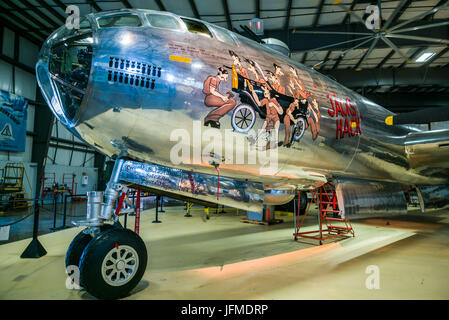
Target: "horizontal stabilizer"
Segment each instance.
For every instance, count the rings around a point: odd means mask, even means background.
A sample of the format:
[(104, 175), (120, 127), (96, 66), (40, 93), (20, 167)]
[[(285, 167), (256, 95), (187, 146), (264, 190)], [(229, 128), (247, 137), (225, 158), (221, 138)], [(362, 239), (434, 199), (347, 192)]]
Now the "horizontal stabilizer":
[(399, 115), (390, 116), (385, 119), (385, 123), (388, 125), (407, 124), (427, 124), (432, 122), (449, 121), (449, 106), (447, 107), (443, 107), (427, 108), (413, 112), (405, 113), (397, 114)]

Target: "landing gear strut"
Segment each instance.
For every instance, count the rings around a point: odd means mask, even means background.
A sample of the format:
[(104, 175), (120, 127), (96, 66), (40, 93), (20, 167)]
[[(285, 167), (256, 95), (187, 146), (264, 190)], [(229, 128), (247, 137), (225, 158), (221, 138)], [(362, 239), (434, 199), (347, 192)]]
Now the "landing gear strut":
[(87, 216), (86, 220), (75, 222), (75, 226), (86, 226), (87, 228), (80, 232), (73, 240), (68, 249), (66, 256), (66, 267), (68, 271), (75, 266), (79, 271), (79, 285), (85, 288), (87, 292), (100, 299), (116, 299), (124, 297), (139, 283), (146, 269), (147, 263), (147, 252), (144, 242), (135, 232), (105, 222), (112, 222), (118, 219), (114, 212), (114, 206), (124, 186), (119, 183), (119, 176), (125, 160), (117, 159), (111, 177), (103, 196), (103, 192), (88, 192)]

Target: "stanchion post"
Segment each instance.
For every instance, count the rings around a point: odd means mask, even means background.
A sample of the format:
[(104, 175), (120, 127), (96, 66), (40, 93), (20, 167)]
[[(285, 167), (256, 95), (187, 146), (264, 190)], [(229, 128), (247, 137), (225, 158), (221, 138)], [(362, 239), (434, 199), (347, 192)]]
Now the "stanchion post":
[(63, 221), (62, 228), (66, 228), (66, 221), (67, 205), (67, 199), (69, 195), (70, 194), (65, 194), (63, 200)]
[(163, 222), (159, 220), (158, 217), (159, 200), (159, 198), (160, 197), (158, 194), (156, 197), (156, 211), (155, 220), (151, 222), (154, 223), (160, 223)]
[(163, 196), (161, 196), (160, 199), (160, 212), (162, 213), (166, 211), (164, 210), (163, 209)]
[(23, 258), (39, 258), (47, 254), (47, 252), (39, 241), (38, 239), (38, 235), (39, 213), (39, 199), (35, 199), (34, 210), (33, 233), (33, 237), (31, 242), (30, 243), (21, 255), (20, 257)]
[(137, 194), (135, 206), (135, 233), (139, 234), (140, 224), (140, 207), (141, 195), (141, 191), (139, 187), (137, 190)]
[[(296, 210), (297, 206), (297, 201), (295, 198), (294, 200), (294, 210), (293, 214), (294, 218), (294, 240), (297, 241), (298, 239), (296, 234), (298, 233), (297, 225), (298, 223), (298, 215)], [(300, 201), (300, 190), (298, 193), (298, 202)], [(299, 208), (299, 205), (298, 206)]]
[(53, 193), (53, 216), (54, 214), (53, 221), (53, 227), (49, 229), (52, 231), (54, 231), (56, 229), (56, 225), (57, 203), (58, 193)]
[(186, 207), (186, 215), (185, 213), (184, 217), (192, 217), (191, 213), (190, 215), (191, 203), (187, 202), (185, 203)]

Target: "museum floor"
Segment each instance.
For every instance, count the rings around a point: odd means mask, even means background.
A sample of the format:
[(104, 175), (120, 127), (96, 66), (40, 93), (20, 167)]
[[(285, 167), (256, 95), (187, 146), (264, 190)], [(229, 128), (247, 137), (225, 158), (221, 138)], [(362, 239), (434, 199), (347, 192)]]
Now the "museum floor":
[[(449, 210), (437, 210), (422, 214), (415, 210), (406, 216), (385, 219), (375, 218), (353, 221), (356, 237), (318, 246), (315, 241), (292, 241), (293, 217), (281, 216), (285, 223), (269, 226), (239, 223), (241, 217), (230, 211), (223, 214), (212, 214), (208, 221), (201, 211), (196, 211), (191, 218), (185, 218), (183, 207), (169, 207), (159, 216), (163, 223), (153, 225), (154, 209), (143, 211), (140, 232), (147, 245), (149, 256), (147, 271), (142, 280), (127, 299), (396, 299), (449, 299)], [(71, 240), (80, 229), (72, 228), (38, 237), (48, 253), (40, 259), (19, 259), (30, 239), (0, 245), (0, 299), (95, 299), (85, 291), (67, 289), (64, 265), (65, 252)], [(378, 266), (380, 289), (367, 289), (368, 266)], [(306, 221), (309, 228), (315, 228), (316, 216), (310, 215)], [(128, 223), (134, 224), (131, 217)]]

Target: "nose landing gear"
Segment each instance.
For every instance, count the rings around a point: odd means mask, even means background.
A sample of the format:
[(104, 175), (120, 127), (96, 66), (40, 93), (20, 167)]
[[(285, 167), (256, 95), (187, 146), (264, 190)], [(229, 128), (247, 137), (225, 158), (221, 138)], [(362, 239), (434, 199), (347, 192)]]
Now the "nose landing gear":
[(80, 232), (73, 240), (68, 249), (66, 256), (66, 266), (68, 273), (75, 266), (79, 273), (79, 281), (78, 285), (85, 288), (87, 292), (100, 299), (116, 299), (125, 297), (139, 283), (146, 269), (147, 263), (147, 251), (143, 240), (134, 232), (123, 227), (104, 223), (108, 221), (113, 221), (117, 219), (113, 212), (113, 206), (123, 188), (119, 181), (119, 176), (124, 160), (118, 159), (115, 164), (110, 180), (104, 193), (98, 192), (89, 192), (87, 220), (76, 222), (77, 226), (87, 226), (87, 228)]
[(147, 261), (147, 253), (145, 245), (143, 241), (137, 234), (130, 230), (126, 229), (117, 229), (113, 228), (103, 232), (89, 242), (82, 255), (80, 261), (80, 280), (85, 289), (94, 296), (101, 299), (116, 299), (124, 297), (139, 283), (146, 269)]

